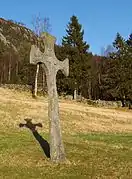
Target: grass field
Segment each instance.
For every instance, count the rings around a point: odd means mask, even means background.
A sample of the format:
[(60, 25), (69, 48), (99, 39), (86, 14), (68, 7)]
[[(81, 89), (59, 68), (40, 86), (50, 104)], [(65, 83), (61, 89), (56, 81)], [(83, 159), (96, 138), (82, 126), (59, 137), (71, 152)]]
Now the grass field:
[(48, 140), (48, 135), (47, 98), (40, 97), (37, 99), (33, 99), (29, 93), (23, 92), (22, 93), (12, 90), (0, 88), (0, 179), (38, 179), (53, 178), (57, 179), (61, 178), (96, 179), (132, 179), (132, 111), (125, 109), (107, 109), (94, 107), (79, 103), (64, 100), (60, 100), (60, 117), (65, 150), (68, 162), (65, 164), (52, 164), (50, 160), (45, 157), (42, 150), (29, 130), (24, 128), (20, 129), (18, 126), (20, 122), (24, 122), (24, 118), (28, 117), (32, 118), (34, 122), (42, 122), (43, 128), (37, 130), (41, 135)]

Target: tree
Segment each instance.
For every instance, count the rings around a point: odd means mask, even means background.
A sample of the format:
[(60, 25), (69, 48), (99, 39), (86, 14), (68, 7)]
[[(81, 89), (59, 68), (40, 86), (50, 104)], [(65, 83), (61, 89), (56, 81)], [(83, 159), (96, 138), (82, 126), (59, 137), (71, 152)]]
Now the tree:
[(113, 45), (116, 49), (122, 51), (120, 50), (124, 50), (123, 49), (125, 46), (124, 47), (125, 43), (125, 39), (119, 34), (121, 33), (117, 33), (116, 35), (115, 42), (114, 40)]
[(103, 79), (102, 84), (103, 82), (103, 90), (113, 98), (116, 98), (121, 100), (124, 107), (124, 100), (128, 99), (128, 98), (130, 99), (132, 95), (132, 70), (131, 72), (132, 66), (132, 49), (130, 44), (131, 40), (131, 36), (127, 41), (118, 33), (117, 34), (113, 45), (116, 49), (116, 52), (115, 52), (105, 61), (104, 66)]
[[(40, 17), (40, 13), (38, 16), (34, 16), (33, 18), (32, 25), (33, 25), (34, 31), (38, 38), (38, 45), (41, 50), (43, 45), (43, 40), (41, 38), (41, 34), (44, 32), (50, 32), (51, 30), (51, 26), (49, 22), (49, 18), (45, 17), (45, 18)], [(37, 97), (38, 79), (37, 81), (39, 72), (40, 64), (38, 63), (36, 67), (35, 83), (34, 86), (34, 92), (33, 96), (36, 97)], [(44, 81), (45, 77), (44, 79), (45, 75), (44, 70), (43, 71), (43, 86), (44, 88), (45, 79)]]
[(83, 25), (79, 24), (78, 19), (77, 17), (73, 15), (70, 19), (70, 21), (68, 25), (67, 26), (67, 30), (66, 28), (67, 35), (63, 37), (62, 41), (62, 45), (66, 45), (74, 47), (78, 47), (77, 48), (80, 53), (86, 53), (89, 48), (89, 45), (85, 42), (83, 41), (84, 31), (83, 29), (82, 31), (82, 26)]
[(40, 37), (43, 31), (44, 32), (51, 32), (51, 26), (50, 21), (48, 17), (44, 17), (44, 18), (39, 15), (41, 14), (36, 15), (38, 16), (33, 16), (32, 23), (34, 29), (33, 30), (36, 35), (38, 35), (38, 37)]
[(126, 41), (129, 47), (132, 47), (132, 33), (131, 33), (128, 40)]
[(82, 30), (82, 26), (83, 25), (79, 24), (78, 19), (77, 17), (73, 15), (70, 19), (70, 21), (67, 26), (66, 32), (67, 34), (62, 39), (62, 46), (65, 47), (65, 50), (68, 55), (68, 57), (70, 61), (70, 75), (68, 78), (69, 87), (70, 87), (73, 92), (73, 96), (75, 99), (75, 95), (77, 91), (81, 93), (82, 91), (83, 78), (84, 72), (86, 69), (85, 67), (87, 59), (87, 52), (89, 48), (89, 46), (83, 39), (84, 34), (84, 30)]

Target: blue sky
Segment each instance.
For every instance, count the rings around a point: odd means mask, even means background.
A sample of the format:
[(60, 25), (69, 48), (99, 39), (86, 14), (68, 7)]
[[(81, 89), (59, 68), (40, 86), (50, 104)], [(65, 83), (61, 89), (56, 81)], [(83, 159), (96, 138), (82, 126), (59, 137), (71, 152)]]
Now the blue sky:
[(113, 43), (117, 32), (119, 32), (126, 39), (132, 31), (132, 0), (0, 0), (0, 17), (7, 19), (10, 19), (23, 22), (27, 27), (32, 28), (32, 23), (33, 16), (40, 14), (41, 17), (47, 17), (50, 19), (50, 23), (52, 27), (51, 33), (57, 38), (57, 43), (61, 43), (61, 38), (66, 34), (65, 30), (70, 18), (73, 14), (77, 16), (79, 20), (83, 27), (85, 33), (84, 38), (90, 46), (90, 51), (97, 54), (101, 54), (101, 48)]

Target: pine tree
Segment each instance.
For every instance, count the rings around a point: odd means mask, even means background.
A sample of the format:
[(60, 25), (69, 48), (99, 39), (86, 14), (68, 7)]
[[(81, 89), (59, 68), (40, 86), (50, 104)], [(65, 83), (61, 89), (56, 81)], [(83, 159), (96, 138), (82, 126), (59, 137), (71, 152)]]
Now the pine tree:
[(131, 48), (132, 46), (132, 33), (131, 33), (128, 40), (127, 39), (127, 43)]
[(73, 47), (77, 47), (77, 49), (78, 49), (80, 53), (86, 53), (89, 48), (89, 46), (84, 40), (83, 42), (84, 30), (82, 30), (82, 26), (83, 25), (79, 24), (78, 19), (77, 17), (73, 15), (70, 19), (70, 21), (67, 26), (66, 33), (67, 31), (67, 35), (63, 37), (62, 41), (62, 45), (68, 45)]
[(117, 50), (111, 57), (111, 58), (106, 61), (104, 66), (105, 70), (103, 76), (103, 86), (105, 93), (107, 90), (107, 94), (109, 94), (121, 100), (122, 100), (123, 105), (125, 105), (124, 103), (124, 99), (127, 99), (132, 100), (131, 95), (132, 97), (132, 53), (132, 49), (130, 45), (130, 37), (127, 41), (123, 39), (123, 37), (118, 33), (113, 44), (116, 48)]
[(86, 71), (86, 62), (88, 58), (87, 57), (89, 46), (83, 39), (84, 33), (84, 31), (81, 24), (79, 24), (78, 19), (77, 17), (73, 15), (70, 19), (70, 21), (67, 26), (66, 33), (67, 33), (66, 36), (63, 37), (62, 42), (62, 46), (64, 47), (70, 61), (70, 75), (68, 79), (69, 85), (72, 91), (76, 92), (76, 90), (81, 92), (82, 85), (84, 76), (84, 71)]
[(121, 49), (122, 50), (124, 46), (125, 42), (125, 41), (121, 35), (119, 34), (121, 33), (117, 33), (115, 40), (113, 43), (113, 45), (117, 50)]

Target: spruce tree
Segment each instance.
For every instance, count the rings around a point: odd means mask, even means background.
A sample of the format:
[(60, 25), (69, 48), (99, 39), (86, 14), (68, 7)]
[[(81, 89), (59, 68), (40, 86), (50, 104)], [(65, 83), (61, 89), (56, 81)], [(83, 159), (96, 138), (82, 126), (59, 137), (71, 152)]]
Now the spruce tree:
[(131, 40), (130, 36), (129, 39), (127, 41), (123, 39), (123, 37), (118, 33), (113, 44), (116, 48), (116, 52), (111, 56), (111, 58), (106, 61), (105, 62), (105, 67), (104, 65), (105, 70), (103, 76), (103, 84), (104, 92), (106, 92), (111, 95), (115, 98), (115, 97), (119, 99), (123, 102), (123, 105), (125, 105), (124, 103), (124, 99), (127, 99), (132, 100), (131, 95), (132, 97), (132, 53), (132, 49), (130, 44)]
[(132, 48), (132, 33), (131, 33), (128, 40), (127, 39), (127, 44), (130, 45), (128, 46)]
[(113, 46), (118, 50), (123, 48), (124, 46), (125, 41), (121, 35), (119, 34), (121, 33), (117, 33), (116, 36), (114, 43), (113, 41)]
[(88, 52), (89, 46), (83, 39), (84, 33), (84, 29), (83, 31), (82, 26), (79, 22), (77, 17), (73, 15), (70, 19), (70, 21), (67, 26), (66, 32), (67, 34), (62, 39), (62, 46), (64, 47), (70, 61), (70, 75), (68, 79), (68, 83), (71, 90), (75, 92), (75, 88), (76, 90), (81, 92), (84, 75), (85, 71), (86, 73), (88, 62), (87, 64), (88, 56)]
[(64, 45), (66, 45), (74, 47), (78, 47), (76, 48), (78, 49), (80, 53), (86, 53), (89, 48), (89, 46), (83, 39), (84, 34), (84, 30), (82, 30), (82, 26), (83, 25), (79, 24), (78, 19), (77, 17), (73, 15), (70, 19), (70, 21), (67, 26), (66, 33), (67, 31), (67, 35), (63, 37), (62, 41), (62, 45), (66, 46)]

